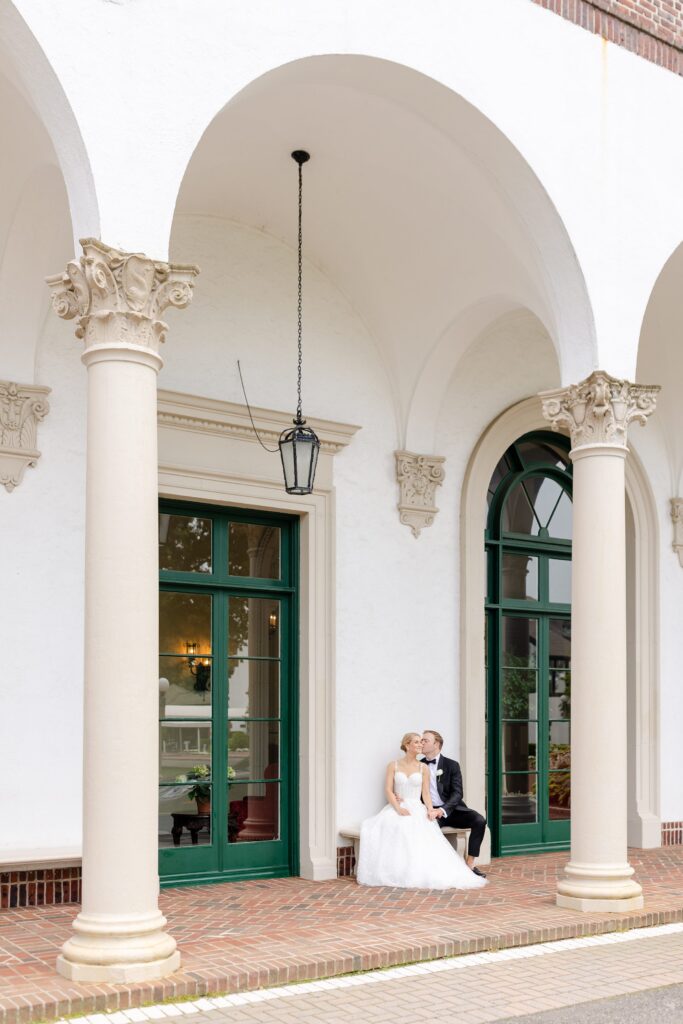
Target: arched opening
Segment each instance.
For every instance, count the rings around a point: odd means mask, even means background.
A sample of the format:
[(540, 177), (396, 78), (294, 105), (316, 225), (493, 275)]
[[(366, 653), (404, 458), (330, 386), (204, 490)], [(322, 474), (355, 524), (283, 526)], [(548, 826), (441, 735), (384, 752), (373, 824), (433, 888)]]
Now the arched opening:
[[(304, 400), (307, 414), (363, 426), (335, 464), (335, 500), (334, 669), (324, 682), (333, 712), (324, 722), (328, 741), (322, 754), (320, 722), (307, 698), (315, 686), (315, 674), (301, 658), (300, 696), (310, 716), (301, 733), (301, 790), (326, 794), (327, 807), (303, 803), (300, 829), (303, 866), (312, 833), (325, 831), (325, 849), (334, 845), (334, 821), (341, 826), (375, 811), (375, 794), (363, 784), (366, 767), (353, 754), (354, 711), (362, 703), (369, 717), (384, 716), (387, 732), (402, 733), (406, 714), (419, 722), (427, 705), (449, 726), (451, 743), (457, 744), (456, 642), (451, 627), (457, 613), (456, 576), (441, 581), (456, 561), (456, 536), (444, 513), (420, 550), (407, 545), (397, 515), (392, 453), (410, 437), (416, 451), (441, 450), (439, 414), (450, 401), (445, 392), (473, 346), (491, 368), (465, 429), (449, 421), (465, 440), (446, 488), (463, 472), (470, 440), (496, 412), (533, 390), (574, 378), (593, 364), (594, 341), (591, 312), (583, 280), (561, 220), (538, 179), (507, 137), (461, 96), (408, 67), (367, 57), (331, 55), (309, 58), (273, 69), (232, 98), (208, 126), (189, 162), (178, 196), (171, 234), (171, 258), (203, 267), (192, 306), (176, 326), (159, 379), (160, 388), (242, 405), (243, 397), (235, 362), (240, 358), (251, 403), (275, 411), (290, 406), (294, 384), (296, 203), (292, 148), (307, 147), (304, 226), (305, 332)], [(416, 588), (429, 573), (441, 600), (397, 603), (394, 594)], [(363, 686), (364, 678), (390, 680), (405, 693), (408, 706), (392, 705), (384, 688)], [(358, 594), (358, 580), (368, 575), (377, 583), (372, 602)], [(426, 671), (422, 643), (428, 646), (438, 671)], [(518, 367), (512, 391), (506, 368), (516, 355)], [(423, 641), (406, 649), (397, 639), (413, 634)], [(301, 559), (312, 566), (319, 553), (306, 550), (304, 538)], [(474, 351), (467, 361), (473, 374), (481, 368)], [(356, 529), (361, 506), (364, 530)]]
[[(658, 568), (659, 535), (656, 510), (651, 489), (638, 454), (632, 451), (626, 461), (628, 628), (628, 768), (629, 776), (628, 831), (629, 845), (647, 847), (660, 846), (659, 745), (659, 605)], [(491, 480), (502, 456), (517, 439), (529, 434), (548, 432), (537, 397), (528, 399), (507, 409), (483, 433), (469, 461), (462, 490), (461, 523), (460, 737), (463, 772), (469, 780), (468, 803), (483, 807), (487, 801), (488, 762), (487, 713), (487, 660), (485, 656), (485, 611), (487, 596), (487, 557), (482, 539), (487, 528), (489, 506), (487, 498)], [(569, 441), (557, 432), (548, 436), (568, 449)]]
[(571, 597), (572, 475), (568, 439), (548, 431), (526, 434), (507, 448), (492, 474), (488, 492), (486, 634), (487, 684), (487, 813), (494, 855), (567, 847), (569, 839), (571, 742), (570, 729), (571, 687)]

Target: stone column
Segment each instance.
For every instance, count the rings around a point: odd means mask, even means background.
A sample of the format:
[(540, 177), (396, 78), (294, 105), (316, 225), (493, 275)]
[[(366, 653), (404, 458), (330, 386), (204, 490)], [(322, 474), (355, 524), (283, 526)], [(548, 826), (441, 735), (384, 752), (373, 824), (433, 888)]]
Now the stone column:
[(554, 428), (568, 426), (572, 439), (573, 483), (572, 668), (571, 699), (571, 858), (558, 885), (557, 905), (584, 911), (625, 911), (642, 907), (643, 895), (627, 856), (626, 594), (625, 521), (625, 469), (627, 429), (631, 420), (644, 424), (655, 407), (658, 387), (632, 384), (597, 371), (581, 384), (542, 393), (543, 412)]
[(168, 305), (183, 308), (189, 304), (197, 268), (156, 262), (142, 255), (122, 253), (94, 239), (82, 240), (84, 256), (68, 264), (66, 273), (47, 279), (53, 293), (53, 307), (60, 317), (77, 320), (76, 336), (85, 342), (82, 359), (88, 370), (87, 466), (85, 524), (85, 629), (83, 905), (57, 963), (58, 972), (76, 981), (135, 982), (165, 976), (178, 968), (181, 959), (158, 906), (157, 830), (158, 802), (158, 556), (157, 373), (163, 363), (159, 351), (168, 327), (159, 317)]

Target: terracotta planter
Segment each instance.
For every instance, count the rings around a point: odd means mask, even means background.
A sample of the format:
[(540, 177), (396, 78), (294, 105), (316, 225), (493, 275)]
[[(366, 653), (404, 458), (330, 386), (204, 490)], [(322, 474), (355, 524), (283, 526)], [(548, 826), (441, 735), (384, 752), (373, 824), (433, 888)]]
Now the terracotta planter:
[(198, 814), (210, 814), (211, 810), (211, 804), (210, 800), (203, 800), (197, 799), (197, 810)]

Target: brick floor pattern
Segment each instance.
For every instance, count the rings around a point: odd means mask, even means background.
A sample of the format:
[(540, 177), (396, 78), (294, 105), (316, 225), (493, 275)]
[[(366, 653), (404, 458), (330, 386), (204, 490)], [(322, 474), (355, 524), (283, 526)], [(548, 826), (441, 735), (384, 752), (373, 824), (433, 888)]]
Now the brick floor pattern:
[(683, 847), (667, 847), (650, 851), (632, 850), (629, 858), (646, 893), (646, 910), (624, 914), (581, 914), (556, 907), (554, 899), (556, 879), (567, 859), (567, 853), (498, 859), (488, 869), (490, 885), (474, 892), (367, 889), (348, 878), (319, 883), (290, 878), (168, 889), (161, 893), (161, 906), (184, 957), (180, 972), (158, 982), (120, 985), (72, 983), (54, 973), (54, 961), (79, 908), (71, 906), (17, 908), (0, 913), (0, 1024), (14, 1024), (125, 1008), (184, 997), (242, 991), (423, 960), (683, 920)]
[(469, 1024), (509, 1020), (530, 1014), (683, 982), (683, 935), (643, 939), (627, 943), (569, 951), (535, 959), (483, 965), (462, 971), (450, 970), (435, 974), (427, 972), (419, 976), (378, 982), (373, 985), (319, 992), (193, 1015), (188, 1021), (194, 1024), (298, 1024), (305, 1023), (346, 1024), (350, 1021), (370, 1021), (374, 1024), (407, 1024), (417, 1020), (465, 1021)]

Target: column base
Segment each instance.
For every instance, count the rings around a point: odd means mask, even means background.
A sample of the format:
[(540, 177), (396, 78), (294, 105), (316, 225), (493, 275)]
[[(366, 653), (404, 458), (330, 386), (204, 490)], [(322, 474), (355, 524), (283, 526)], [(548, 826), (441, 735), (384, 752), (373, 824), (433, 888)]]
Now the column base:
[(571, 909), (587, 913), (620, 913), (643, 908), (644, 902), (642, 894), (631, 898), (611, 899), (571, 897), (558, 893), (556, 897), (556, 906)]
[(180, 969), (181, 953), (177, 950), (164, 960), (134, 964), (126, 964), (92, 965), (71, 962), (61, 955), (56, 960), (57, 973), (75, 982), (104, 982), (116, 984), (162, 979)]
[(180, 968), (180, 955), (174, 939), (163, 930), (167, 920), (157, 911), (149, 914), (125, 916), (80, 914), (73, 923), (75, 934), (64, 945), (56, 963), (57, 972), (73, 981), (121, 983), (152, 980), (165, 977)]
[(558, 906), (583, 912), (617, 913), (640, 909), (644, 904), (641, 886), (632, 877), (634, 870), (629, 864), (583, 864), (570, 861), (565, 868), (565, 878), (558, 881), (556, 902)]

